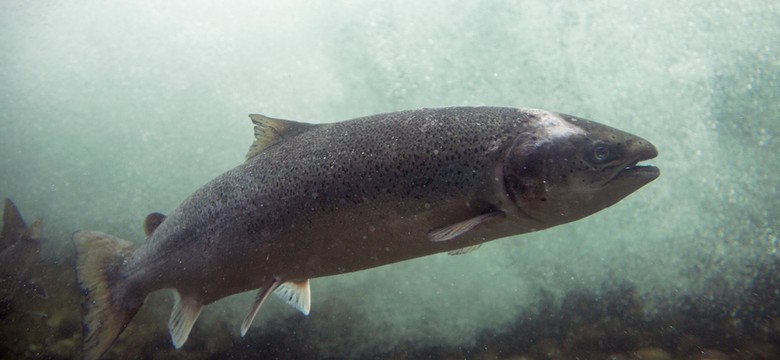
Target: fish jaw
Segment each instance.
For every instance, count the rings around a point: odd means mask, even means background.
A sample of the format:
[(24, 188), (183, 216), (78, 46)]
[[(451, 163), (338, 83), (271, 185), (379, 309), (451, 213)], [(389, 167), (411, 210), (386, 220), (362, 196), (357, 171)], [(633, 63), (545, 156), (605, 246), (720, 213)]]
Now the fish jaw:
[[(546, 120), (537, 122), (533, 136), (521, 134), (504, 162), (503, 174), (508, 195), (518, 210), (513, 213), (537, 220), (543, 224), (540, 229), (577, 220), (609, 207), (660, 176), (660, 171), (656, 166), (638, 164), (658, 156), (658, 150), (648, 141), (635, 135), (588, 120), (567, 115), (547, 112), (543, 115)], [(540, 134), (557, 133), (561, 135), (542, 142)], [(561, 128), (570, 129), (561, 133)]]

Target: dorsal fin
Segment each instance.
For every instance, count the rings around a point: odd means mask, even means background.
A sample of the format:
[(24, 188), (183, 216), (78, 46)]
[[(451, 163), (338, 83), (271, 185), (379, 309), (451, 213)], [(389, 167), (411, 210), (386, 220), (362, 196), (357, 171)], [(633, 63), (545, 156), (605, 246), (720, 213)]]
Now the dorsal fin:
[(146, 216), (145, 220), (143, 225), (145, 234), (147, 237), (151, 236), (158, 226), (166, 219), (165, 215), (157, 212), (153, 212)]
[(318, 125), (288, 120), (271, 118), (263, 115), (255, 114), (251, 114), (250, 118), (254, 124), (255, 142), (251, 145), (247, 155), (247, 159), (251, 158), (258, 154), (270, 146), (286, 138), (292, 137), (302, 133)]
[(6, 197), (4, 206), (2, 236), (3, 248), (10, 246), (18, 240), (26, 230), (26, 225), (14, 203)]

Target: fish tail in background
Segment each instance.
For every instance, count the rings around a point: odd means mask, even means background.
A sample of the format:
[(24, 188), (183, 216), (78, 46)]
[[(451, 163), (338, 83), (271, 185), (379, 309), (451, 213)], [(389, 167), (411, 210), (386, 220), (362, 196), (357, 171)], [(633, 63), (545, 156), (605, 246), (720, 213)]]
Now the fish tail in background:
[(78, 282), (85, 295), (82, 307), (83, 344), (82, 355), (83, 359), (96, 359), (106, 352), (134, 316), (143, 303), (144, 294), (140, 301), (133, 301), (126, 296), (128, 288), (126, 277), (119, 276), (121, 260), (134, 250), (135, 245), (130, 242), (105, 233), (89, 231), (78, 231), (73, 236), (73, 241), (77, 251), (77, 263), (76, 267)]
[(21, 237), (22, 240), (28, 242), (36, 242), (41, 239), (41, 234), (42, 220), (37, 218), (26, 230)]
[(3, 217), (2, 237), (1, 238), (3, 243), (1, 249), (11, 246), (23, 233), (27, 227), (19, 211), (13, 202), (9, 198), (5, 198)]

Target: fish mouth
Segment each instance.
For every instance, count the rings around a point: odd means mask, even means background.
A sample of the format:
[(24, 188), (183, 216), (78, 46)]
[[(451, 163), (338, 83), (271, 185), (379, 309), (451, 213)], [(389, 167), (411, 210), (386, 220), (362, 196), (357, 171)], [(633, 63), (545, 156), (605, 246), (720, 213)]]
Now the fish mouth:
[(651, 165), (639, 165), (640, 162), (652, 159), (656, 157), (658, 153), (655, 147), (647, 143), (647, 146), (642, 149), (638, 155), (637, 159), (618, 170), (608, 183), (615, 181), (631, 180), (643, 183), (647, 183), (657, 178), (660, 174), (660, 170), (658, 167)]
[(653, 180), (657, 178), (660, 174), (660, 170), (658, 167), (651, 165), (638, 165), (638, 161), (623, 168), (616, 173), (610, 181), (611, 182), (617, 180), (633, 178), (639, 180), (644, 180), (648, 182)]

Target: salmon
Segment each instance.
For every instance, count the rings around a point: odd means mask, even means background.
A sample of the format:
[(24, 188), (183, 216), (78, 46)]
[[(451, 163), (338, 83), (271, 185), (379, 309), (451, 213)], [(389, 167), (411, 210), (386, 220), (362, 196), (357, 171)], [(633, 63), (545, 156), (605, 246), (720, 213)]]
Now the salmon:
[(614, 204), (659, 176), (658, 167), (637, 164), (658, 155), (654, 146), (645, 139), (582, 118), (535, 109), (491, 107), (452, 107), (395, 112), (327, 124), (312, 124), (250, 114), (256, 136), (245, 161), (198, 189), (167, 217), (155, 212), (144, 221), (147, 240), (141, 245), (97, 231), (75, 232), (78, 281), (85, 295), (83, 321), (83, 357), (94, 360), (104, 354), (140, 308), (148, 294), (161, 289), (173, 289), (175, 301), (168, 325), (174, 347), (183, 346), (203, 306), (229, 295), (257, 289), (257, 294), (240, 329), (243, 336), (263, 303), (272, 292), (307, 315), (311, 305), (310, 279), (357, 271), (442, 252), (457, 254), (473, 251), (483, 242), (544, 229), (577, 220)]

